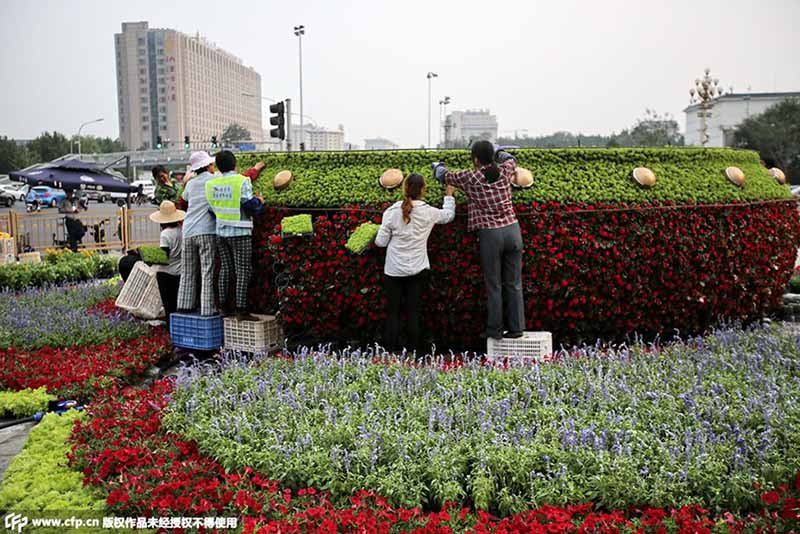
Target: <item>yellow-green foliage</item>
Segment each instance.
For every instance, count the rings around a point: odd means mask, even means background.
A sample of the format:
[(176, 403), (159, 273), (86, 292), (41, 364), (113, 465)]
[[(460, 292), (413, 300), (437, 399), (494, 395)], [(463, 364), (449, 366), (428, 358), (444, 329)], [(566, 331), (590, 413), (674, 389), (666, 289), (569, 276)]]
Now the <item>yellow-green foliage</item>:
[(347, 249), (356, 254), (361, 254), (374, 240), (379, 230), (380, 225), (370, 222), (366, 222), (358, 226), (346, 243)]
[(307, 214), (301, 214), (299, 215), (286, 217), (281, 220), (281, 229), (284, 235), (298, 235), (309, 234), (313, 232), (313, 228), (311, 215)]
[[(531, 188), (514, 192), (514, 203), (555, 201), (565, 203), (635, 203), (670, 202), (710, 203), (782, 198), (790, 198), (788, 187), (779, 185), (760, 164), (756, 152), (726, 149), (676, 148), (624, 148), (620, 149), (524, 149), (512, 150), (520, 165), (532, 171), (535, 183)], [(388, 192), (378, 186), (377, 180), (386, 168), (400, 168), (406, 176), (414, 171), (425, 176), (428, 185), (425, 201), (439, 203), (442, 195), (441, 186), (432, 179), (430, 162), (441, 161), (452, 170), (472, 168), (468, 150), (441, 151), (388, 151), (273, 153), (238, 155), (239, 165), (243, 169), (262, 159), (267, 164), (262, 176), (254, 185), (269, 206), (314, 206), (323, 207), (391, 202), (401, 199), (401, 188)], [(658, 182), (650, 189), (643, 188), (632, 180), (631, 173), (638, 166), (649, 167), (655, 174)], [(282, 169), (290, 169), (296, 178), (284, 191), (275, 191), (271, 184), (273, 176)], [(746, 183), (741, 189), (725, 179), (724, 171), (727, 166), (737, 166), (746, 174)], [(466, 201), (459, 193), (456, 200)]]
[(0, 391), (0, 416), (6, 417), (10, 416), (22, 418), (23, 417), (29, 417), (40, 411), (44, 411), (47, 407), (49, 401), (54, 400), (56, 397), (47, 393), (46, 388), (43, 386), (36, 389), (26, 389), (19, 391)]
[(20, 454), (14, 458), (5, 473), (0, 490), (0, 510), (30, 512), (97, 511), (101, 512), (105, 510), (105, 500), (83, 485), (81, 473), (68, 468), (66, 455), (70, 448), (67, 442), (75, 419), (85, 417), (82, 412), (69, 411), (63, 415), (47, 414), (38, 425), (31, 430), (28, 440)]

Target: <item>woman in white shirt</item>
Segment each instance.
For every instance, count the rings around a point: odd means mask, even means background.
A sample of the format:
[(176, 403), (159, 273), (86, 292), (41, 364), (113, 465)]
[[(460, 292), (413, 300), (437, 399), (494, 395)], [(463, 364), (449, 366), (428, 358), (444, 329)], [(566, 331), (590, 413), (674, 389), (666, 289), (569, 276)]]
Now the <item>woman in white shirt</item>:
[(384, 344), (388, 350), (400, 350), (400, 311), (401, 301), (405, 301), (408, 334), (407, 343), (408, 350), (420, 350), (419, 304), (421, 295), (426, 285), (430, 267), (427, 251), (427, 240), (435, 224), (451, 223), (455, 215), (454, 187), (447, 186), (442, 209), (435, 208), (420, 200), (425, 192), (425, 180), (420, 174), (411, 174), (404, 182), (404, 200), (395, 203), (384, 212), (381, 226), (375, 241), (378, 247), (388, 247), (384, 268), (388, 315), (384, 335)]

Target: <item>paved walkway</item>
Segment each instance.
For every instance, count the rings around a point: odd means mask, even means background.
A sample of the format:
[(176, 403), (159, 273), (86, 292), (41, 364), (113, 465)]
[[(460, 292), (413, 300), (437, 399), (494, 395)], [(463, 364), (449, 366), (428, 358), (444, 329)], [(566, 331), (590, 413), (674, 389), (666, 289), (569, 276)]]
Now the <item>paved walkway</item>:
[(35, 423), (29, 422), (0, 430), (0, 481), (2, 481), (5, 471), (11, 461), (22, 449), (27, 439), (29, 433)]

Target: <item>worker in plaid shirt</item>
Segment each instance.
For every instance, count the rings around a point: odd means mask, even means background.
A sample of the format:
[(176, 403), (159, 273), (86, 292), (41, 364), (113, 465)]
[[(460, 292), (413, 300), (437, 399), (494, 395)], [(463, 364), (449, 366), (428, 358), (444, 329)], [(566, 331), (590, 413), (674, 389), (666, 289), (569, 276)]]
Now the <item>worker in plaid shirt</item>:
[[(522, 337), (525, 324), (521, 276), (523, 244), (520, 230), (511, 199), (511, 185), (516, 169), (516, 161), (512, 155), (485, 140), (474, 143), (471, 150), (474, 169), (454, 172), (439, 163), (433, 163), (434, 176), (438, 181), (462, 190), (470, 200), (468, 230), (478, 232), (481, 260), (488, 297), (488, 316), (485, 336), (497, 339)], [(503, 307), (505, 301), (505, 316), (507, 328), (504, 334)]]

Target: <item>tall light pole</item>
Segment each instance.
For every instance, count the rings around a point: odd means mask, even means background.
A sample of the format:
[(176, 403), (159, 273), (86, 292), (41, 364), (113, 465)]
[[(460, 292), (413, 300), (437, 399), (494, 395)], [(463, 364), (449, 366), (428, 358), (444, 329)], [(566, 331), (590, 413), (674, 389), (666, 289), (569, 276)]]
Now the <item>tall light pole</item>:
[(302, 57), (302, 37), (305, 33), (305, 29), (304, 25), (294, 26), (294, 35), (298, 37), (299, 55), (299, 74), (300, 120), (300, 137), (298, 146), (302, 151), (305, 145), (304, 140), (305, 139), (303, 121), (303, 80)]
[(78, 130), (77, 137), (78, 156), (80, 160), (81, 152), (81, 139), (80, 139), (82, 128), (90, 124), (101, 122), (105, 119), (101, 117), (97, 119), (85, 122), (86, 123), (81, 124)]
[(699, 104), (700, 108), (698, 115), (701, 120), (701, 145), (704, 146), (709, 142), (708, 127), (708, 120), (711, 116), (711, 111), (713, 107), (713, 101), (715, 97), (720, 96), (722, 92), (719, 87), (719, 80), (710, 78), (710, 69), (706, 68), (704, 72), (704, 76), (695, 80), (695, 87), (690, 89), (690, 104)]
[(428, 87), (428, 128), (427, 147), (431, 149), (431, 82), (432, 78), (438, 77), (437, 73), (429, 72), (427, 73)]
[[(440, 110), (440, 121), (442, 124), (444, 131), (444, 135), (443, 148), (447, 148), (448, 136), (448, 123), (447, 118), (446, 107), (451, 101), (450, 96), (445, 96), (444, 99), (440, 100), (439, 103), (441, 107)], [(444, 115), (444, 120), (441, 119), (442, 110)]]

